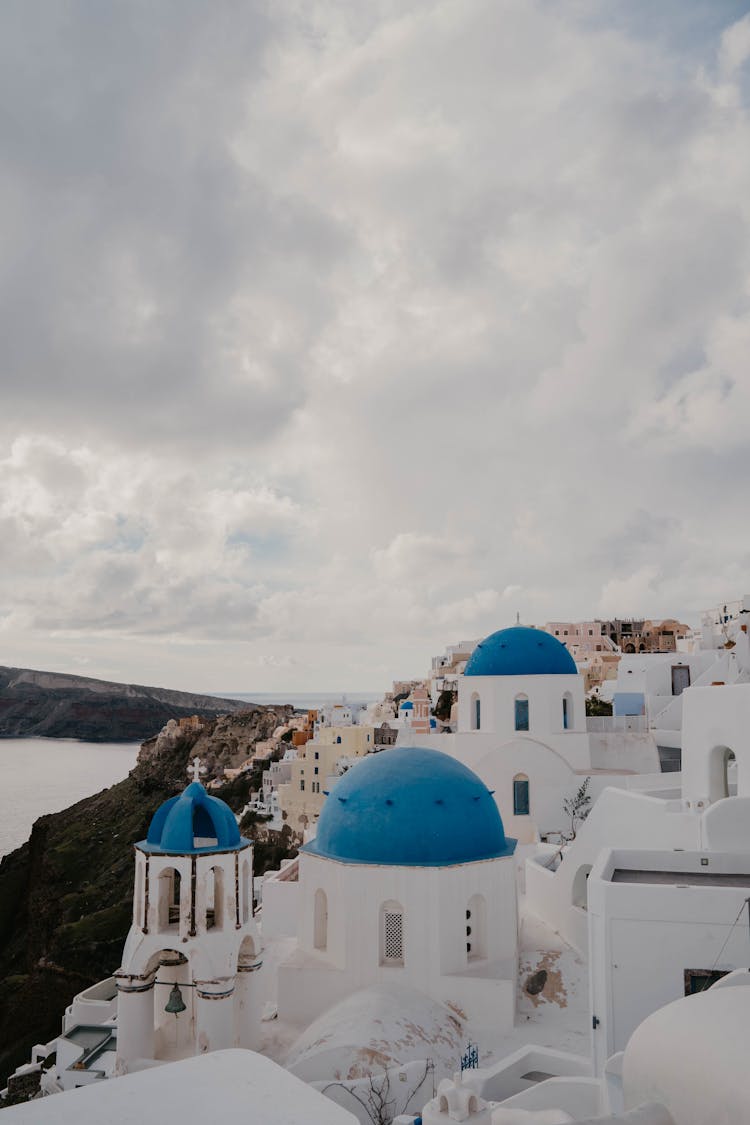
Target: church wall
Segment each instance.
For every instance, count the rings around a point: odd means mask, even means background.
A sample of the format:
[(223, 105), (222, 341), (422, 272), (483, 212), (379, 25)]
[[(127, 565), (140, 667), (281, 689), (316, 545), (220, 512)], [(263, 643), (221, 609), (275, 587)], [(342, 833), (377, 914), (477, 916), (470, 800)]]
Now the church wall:
[[(296, 1023), (307, 1022), (337, 1000), (369, 985), (403, 982), (435, 998), (461, 1003), (469, 993), (475, 993), (474, 1006), (480, 1006), (482, 966), (494, 980), (498, 961), (507, 963), (508, 978), (515, 979), (517, 928), (515, 894), (515, 865), (512, 857), (441, 868), (345, 864), (315, 856), (302, 855), (300, 865), (299, 954), (293, 955), (279, 970), (279, 1010), (282, 1017)], [(382, 910), (384, 903), (396, 903), (403, 909), (403, 965), (382, 963)], [(476, 910), (471, 920), (475, 944), (481, 937), (486, 955), (472, 959), (467, 952), (466, 912), (474, 895), (482, 895), (486, 912), (479, 931), (480, 919)], [(316, 948), (315, 895), (320, 889), (325, 893), (328, 907), (326, 949)], [(463, 986), (459, 975), (471, 971), (474, 981)]]
[[(473, 730), (472, 700), (476, 695), (481, 699), (480, 730), (510, 736), (515, 733), (515, 699), (524, 694), (529, 700), (529, 734), (536, 736), (586, 734), (584, 685), (583, 678), (577, 674), (565, 675), (499, 676), (461, 676), (458, 685), (458, 732), (469, 732)], [(570, 700), (569, 727), (565, 730), (563, 716), (563, 697), (567, 694)]]

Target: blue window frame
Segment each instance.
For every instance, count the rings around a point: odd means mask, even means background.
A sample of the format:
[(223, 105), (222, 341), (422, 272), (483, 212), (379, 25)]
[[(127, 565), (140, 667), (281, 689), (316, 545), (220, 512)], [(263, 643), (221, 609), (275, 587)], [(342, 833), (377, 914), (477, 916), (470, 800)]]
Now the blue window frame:
[(515, 701), (515, 731), (529, 731), (529, 701), (525, 698), (517, 698)]
[(527, 778), (516, 778), (513, 782), (514, 815), (529, 815), (530, 810), (529, 793), (529, 782)]

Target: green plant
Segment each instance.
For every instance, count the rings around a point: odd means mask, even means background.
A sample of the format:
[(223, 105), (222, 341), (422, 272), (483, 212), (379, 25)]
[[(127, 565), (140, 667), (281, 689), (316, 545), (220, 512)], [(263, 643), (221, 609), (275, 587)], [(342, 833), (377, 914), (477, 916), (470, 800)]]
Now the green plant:
[(573, 797), (563, 799), (563, 811), (570, 819), (570, 831), (564, 834), (567, 842), (572, 842), (576, 836), (577, 829), (590, 813), (592, 798), (590, 792), (591, 777), (586, 777)]

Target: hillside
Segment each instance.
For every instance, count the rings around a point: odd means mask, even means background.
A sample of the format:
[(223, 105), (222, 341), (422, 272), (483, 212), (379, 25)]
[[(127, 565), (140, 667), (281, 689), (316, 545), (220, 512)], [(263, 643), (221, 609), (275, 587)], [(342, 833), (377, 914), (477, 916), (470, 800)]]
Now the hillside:
[(241, 710), (249, 706), (245, 702), (139, 685), (115, 683), (79, 676), (0, 666), (0, 738), (38, 737), (71, 738), (94, 742), (139, 741), (154, 736), (170, 718), (187, 717), (194, 714), (209, 716)]
[[(213, 720), (198, 729), (178, 730), (174, 724), (143, 746), (136, 766), (124, 781), (57, 814), (43, 816), (35, 824), (29, 841), (0, 862), (0, 979), (5, 983), (0, 995), (0, 1088), (9, 1071), (27, 1059), (32, 1044), (46, 1041), (59, 1030), (62, 1013), (76, 992), (117, 969), (131, 919), (134, 863), (132, 843), (145, 837), (151, 816), (159, 805), (187, 784), (187, 764), (193, 752), (217, 763), (240, 760), (290, 715), (291, 707), (252, 708)], [(274, 834), (247, 817), (241, 828), (254, 839), (254, 870), (257, 875), (295, 851), (290, 828)], [(247, 801), (250, 784), (259, 785), (259, 778), (246, 774), (217, 792), (238, 812)]]

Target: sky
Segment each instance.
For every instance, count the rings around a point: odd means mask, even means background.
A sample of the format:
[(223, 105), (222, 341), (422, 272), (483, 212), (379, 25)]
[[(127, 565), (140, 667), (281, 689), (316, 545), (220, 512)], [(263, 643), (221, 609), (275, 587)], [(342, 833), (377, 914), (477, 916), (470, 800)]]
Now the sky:
[(160, 0), (7, 0), (0, 17), (0, 663), (200, 691), (376, 691), (398, 677), (423, 675), (444, 646), (511, 624), (620, 614), (696, 620), (701, 610), (750, 592), (750, 363), (750, 0)]

